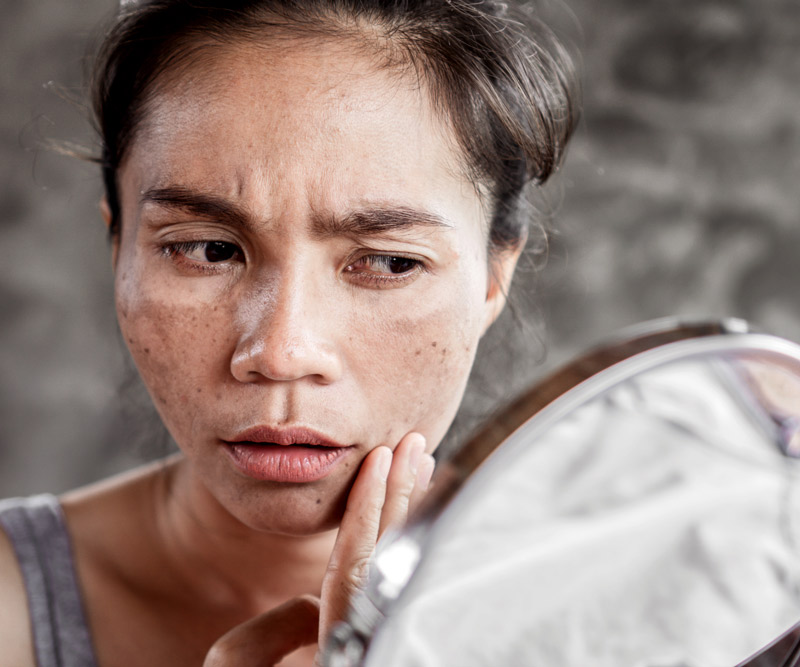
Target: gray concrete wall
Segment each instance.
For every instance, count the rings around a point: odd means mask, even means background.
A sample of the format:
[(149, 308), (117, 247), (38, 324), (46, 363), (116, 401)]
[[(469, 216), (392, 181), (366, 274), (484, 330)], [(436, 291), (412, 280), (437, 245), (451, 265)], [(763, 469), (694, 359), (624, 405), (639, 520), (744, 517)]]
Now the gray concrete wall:
[[(545, 10), (582, 52), (585, 95), (584, 119), (565, 168), (546, 196), (556, 213), (547, 266), (541, 271), (533, 259), (524, 263), (511, 297), (516, 307), (486, 339), (461, 426), (572, 353), (623, 326), (666, 315), (737, 315), (800, 342), (800, 223), (800, 5), (794, 0), (571, 0), (569, 9), (547, 0)], [(57, 154), (46, 146), (52, 140), (93, 145), (80, 108), (69, 98), (80, 99), (85, 44), (97, 22), (114, 9), (110, 0), (3, 0), (0, 26), (2, 107), (0, 111), (0, 308), (0, 496), (71, 488), (160, 452), (164, 447), (117, 336), (113, 317), (108, 249), (96, 205), (101, 191), (95, 167)]]

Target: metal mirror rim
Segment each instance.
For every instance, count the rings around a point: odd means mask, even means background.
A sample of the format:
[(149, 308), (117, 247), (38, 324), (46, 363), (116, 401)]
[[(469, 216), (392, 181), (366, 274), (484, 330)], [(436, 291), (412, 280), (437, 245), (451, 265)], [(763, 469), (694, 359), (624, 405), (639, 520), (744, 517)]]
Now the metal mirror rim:
[[(688, 322), (676, 319), (655, 320), (624, 331), (610, 341), (596, 347), (542, 379), (493, 416), (448, 458), (439, 463), (431, 490), (404, 529), (388, 540), (379, 549), (366, 590), (354, 600), (348, 622), (341, 625), (324, 652), (328, 665), (361, 665), (361, 657), (388, 605), (396, 599), (411, 577), (422, 554), (422, 548), (433, 523), (477, 469), (484, 464), (481, 475), (491, 474), (491, 468), (502, 462), (489, 460), (490, 455), (533, 417), (538, 417), (534, 433), (545, 431), (565, 415), (604, 391), (647, 370), (678, 360), (707, 354), (749, 350), (770, 353), (800, 361), (800, 347), (781, 338), (754, 332), (745, 321), (731, 318), (715, 321)], [(800, 623), (736, 667), (800, 667)], [(383, 588), (388, 573), (386, 568), (374, 566), (384, 557), (399, 549), (405, 552), (405, 574)], [(508, 441), (506, 451), (514, 449), (515, 443)], [(345, 652), (351, 655), (347, 661), (343, 660)]]

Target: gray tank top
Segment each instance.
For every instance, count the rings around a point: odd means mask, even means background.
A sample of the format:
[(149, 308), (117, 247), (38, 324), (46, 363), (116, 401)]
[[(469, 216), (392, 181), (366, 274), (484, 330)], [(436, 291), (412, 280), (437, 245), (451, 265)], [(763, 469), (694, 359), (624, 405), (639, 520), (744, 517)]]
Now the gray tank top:
[(69, 537), (61, 507), (55, 496), (44, 494), (28, 498), (0, 501), (0, 524), (10, 539), (19, 562), (27, 593), (33, 641), (38, 667), (93, 667), (97, 666), (73, 561)]

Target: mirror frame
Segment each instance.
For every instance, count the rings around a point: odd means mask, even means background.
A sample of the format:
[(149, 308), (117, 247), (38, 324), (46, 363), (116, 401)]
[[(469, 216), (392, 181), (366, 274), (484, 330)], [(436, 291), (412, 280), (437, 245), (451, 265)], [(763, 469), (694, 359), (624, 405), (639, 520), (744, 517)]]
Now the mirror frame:
[[(784, 339), (754, 331), (747, 322), (735, 318), (695, 322), (667, 318), (646, 323), (623, 331), (611, 340), (590, 350), (542, 379), (491, 417), (448, 457), (438, 463), (430, 490), (404, 528), (382, 539), (372, 559), (366, 587), (353, 598), (348, 619), (337, 625), (322, 653), (322, 667), (355, 667), (362, 665), (372, 638), (390, 610), (408, 584), (423, 556), (423, 550), (434, 523), (478, 468), (480, 475), (490, 474), (494, 466), (490, 455), (503, 443), (507, 450), (525, 446), (530, 438), (546, 431), (563, 417), (601, 393), (648, 370), (675, 361), (702, 355), (741, 351), (756, 352), (797, 360), (800, 370), (800, 347)], [(800, 667), (800, 627), (798, 623), (735, 667)], [(513, 434), (534, 417), (538, 418), (536, 428), (526, 430), (526, 441), (514, 441)]]

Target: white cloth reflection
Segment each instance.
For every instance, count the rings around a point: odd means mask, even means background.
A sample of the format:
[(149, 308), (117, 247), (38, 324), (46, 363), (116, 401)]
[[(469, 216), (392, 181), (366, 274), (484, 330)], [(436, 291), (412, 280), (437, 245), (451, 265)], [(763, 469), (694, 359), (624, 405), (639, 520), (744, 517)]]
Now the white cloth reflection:
[(798, 510), (795, 461), (787, 461), (748, 417), (715, 366), (697, 361), (671, 365), (630, 381), (581, 408), (512, 458), (501, 451), (477, 474), (460, 498), (445, 514), (431, 553), (411, 584), (410, 593), (372, 645), (368, 666), (483, 666), (540, 665), (546, 667), (648, 667), (708, 666), (731, 667), (800, 619), (800, 565), (792, 521)]

